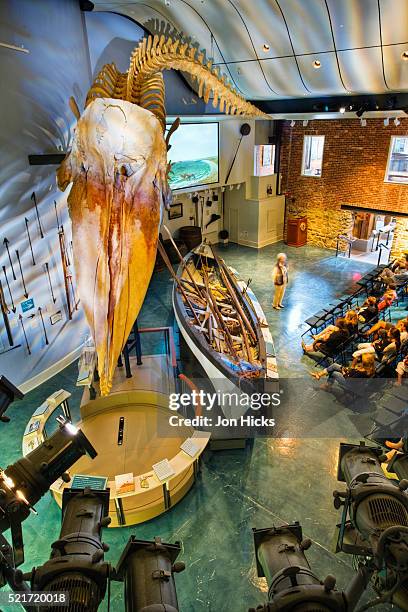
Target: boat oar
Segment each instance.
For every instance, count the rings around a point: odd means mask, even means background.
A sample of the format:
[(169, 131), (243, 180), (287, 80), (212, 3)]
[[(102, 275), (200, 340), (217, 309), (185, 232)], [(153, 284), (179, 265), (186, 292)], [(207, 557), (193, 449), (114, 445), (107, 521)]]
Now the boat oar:
[(170, 273), (172, 277), (176, 283), (182, 295), (186, 302), (189, 306), (198, 325), (201, 326), (201, 323), (190, 300), (186, 294), (183, 287), (174, 271), (166, 252), (159, 239), (157, 245), (157, 246), (161, 256)]
[(237, 318), (239, 322), (243, 339), (244, 341), (245, 348), (247, 355), (248, 362), (252, 364), (253, 362), (248, 341), (247, 335), (242, 319), (238, 313), (237, 314)]
[(232, 286), (229, 280), (225, 264), (220, 260), (212, 248), (213, 255), (216, 262), (218, 264), (222, 279), (233, 301), (235, 307), (237, 311), (241, 317), (247, 328), (251, 338), (254, 343), (257, 343), (257, 339), (251, 324), (248, 319), (237, 297), (235, 290)]
[(170, 240), (174, 249), (180, 260), (181, 265), (188, 275), (195, 289), (198, 293), (200, 295), (201, 293), (188, 267), (173, 238), (168, 228), (163, 223), (162, 228), (163, 229), (164, 229)]
[(224, 321), (218, 309), (218, 307), (209, 287), (208, 281), (208, 277), (206, 272), (203, 268), (204, 272), (204, 278), (207, 294), (209, 299), (208, 303), (217, 323), (218, 327), (223, 331), (225, 340), (232, 356), (236, 361), (242, 372), (242, 369), (239, 357), (233, 345), (233, 340), (227, 326)]

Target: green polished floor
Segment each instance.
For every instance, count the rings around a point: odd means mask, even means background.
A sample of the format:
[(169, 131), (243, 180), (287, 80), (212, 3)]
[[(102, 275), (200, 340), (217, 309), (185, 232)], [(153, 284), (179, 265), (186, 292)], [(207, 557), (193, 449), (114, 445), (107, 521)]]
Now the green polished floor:
[[(332, 553), (332, 538), (338, 514), (333, 508), (332, 491), (338, 487), (336, 478), (338, 445), (341, 440), (358, 441), (359, 433), (351, 411), (333, 409), (335, 401), (331, 398), (319, 408), (319, 419), (328, 426), (315, 437), (258, 440), (244, 451), (226, 451), (206, 454), (199, 481), (187, 496), (165, 515), (135, 528), (105, 530), (104, 539), (110, 546), (109, 559), (114, 565), (131, 533), (142, 539), (150, 539), (159, 534), (164, 541), (182, 540), (183, 544), (182, 560), (186, 563), (186, 571), (176, 577), (181, 612), (244, 610), (266, 601), (266, 582), (256, 577), (251, 529), (299, 520), (306, 535), (315, 542), (307, 555), (315, 572), (323, 578), (329, 573), (336, 575), (339, 588), (345, 587), (353, 574), (350, 558)], [(335, 256), (331, 252), (312, 247), (286, 248), (290, 263), (290, 284), (285, 301), (286, 309), (278, 312), (271, 308), (271, 271), (275, 256), (284, 246), (279, 244), (257, 250), (231, 245), (221, 254), (245, 279), (252, 278), (252, 288), (260, 300), (272, 329), (277, 351), (280, 376), (305, 378), (311, 362), (301, 354), (299, 339), (303, 320), (336, 297), (350, 290), (358, 277), (372, 266)], [(6, 466), (20, 456), (22, 434), (26, 423), (34, 409), (53, 391), (63, 387), (72, 393), (71, 405), (76, 415), (81, 393), (75, 386), (77, 370), (74, 364), (10, 408), (11, 424), (1, 424), (1, 465)], [(24, 524), (26, 571), (47, 559), (52, 541), (59, 535), (60, 511), (48, 494), (37, 506), (38, 516), (32, 516)], [(173, 325), (170, 297), (172, 285), (165, 271), (153, 278), (139, 321), (140, 326)], [(124, 610), (121, 585), (113, 585), (111, 607), (114, 612)], [(4, 612), (12, 612), (17, 608), (3, 607)], [(340, 419), (341, 426), (338, 430), (335, 425)], [(385, 605), (377, 610), (388, 610)]]

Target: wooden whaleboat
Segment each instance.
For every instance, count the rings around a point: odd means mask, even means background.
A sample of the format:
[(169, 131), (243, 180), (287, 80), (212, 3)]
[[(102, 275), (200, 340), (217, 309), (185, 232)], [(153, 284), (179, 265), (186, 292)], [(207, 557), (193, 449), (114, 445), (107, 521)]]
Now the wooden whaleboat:
[(228, 267), (209, 244), (202, 243), (199, 247), (189, 253), (180, 264), (175, 279), (173, 291), (173, 305), (176, 319), (183, 338), (205, 371), (208, 377), (216, 382), (225, 379), (244, 392), (276, 390), (276, 385), (265, 385), (266, 382), (277, 382), (278, 377), (273, 340), (261, 306), (255, 295), (245, 282), (241, 281), (235, 271)]

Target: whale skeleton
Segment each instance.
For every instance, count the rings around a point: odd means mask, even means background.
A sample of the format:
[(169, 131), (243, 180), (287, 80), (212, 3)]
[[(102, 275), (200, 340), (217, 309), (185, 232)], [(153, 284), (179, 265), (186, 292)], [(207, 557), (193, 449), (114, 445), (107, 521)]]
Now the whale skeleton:
[(162, 70), (175, 69), (188, 74), (196, 81), (199, 96), (207, 103), (212, 95), (213, 106), (228, 114), (264, 118), (270, 118), (242, 97), (207, 59), (205, 53), (184, 39), (155, 35), (143, 39), (132, 53), (128, 71), (122, 74), (113, 63), (105, 65), (95, 79), (88, 93), (84, 111), (80, 112), (74, 99), (70, 98), (70, 106), (77, 119), (72, 148), (57, 171), (58, 186), (63, 191), (72, 183), (67, 202), (72, 223), (74, 262), (79, 295), (95, 345), (101, 396), (110, 392), (117, 361), (142, 305), (155, 263), (158, 236), (163, 207), (168, 207), (171, 199), (168, 177), (171, 165), (167, 160), (171, 136), (180, 122), (176, 120), (165, 137), (166, 127), (165, 92)]

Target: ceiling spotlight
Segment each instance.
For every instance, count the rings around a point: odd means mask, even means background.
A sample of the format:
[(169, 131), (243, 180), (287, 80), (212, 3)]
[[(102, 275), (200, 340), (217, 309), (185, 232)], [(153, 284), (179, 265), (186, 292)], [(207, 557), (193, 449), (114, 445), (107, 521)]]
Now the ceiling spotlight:
[(398, 117), (395, 117), (394, 122), (394, 124), (397, 128), (400, 124), (400, 121)]
[(308, 120), (306, 119), (304, 120), (303, 121), (303, 127), (307, 127), (308, 123)]
[(270, 50), (270, 46), (266, 43), (264, 43), (263, 47), (263, 51), (266, 52), (268, 52)]
[(384, 119), (384, 125), (386, 128), (389, 124), (389, 119), (388, 117)]
[(344, 114), (346, 110), (347, 109), (343, 106), (339, 108), (339, 112), (343, 114)]
[(362, 127), (365, 127), (367, 124), (367, 120), (363, 118), (360, 118), (360, 122)]
[(408, 51), (404, 51), (401, 55), (401, 59), (404, 61), (408, 61)]
[(293, 128), (294, 127), (296, 122), (294, 122), (296, 121), (292, 119), (290, 123), (290, 126)]
[(313, 65), (314, 69), (320, 69), (321, 67), (321, 62), (318, 60), (314, 60)]

